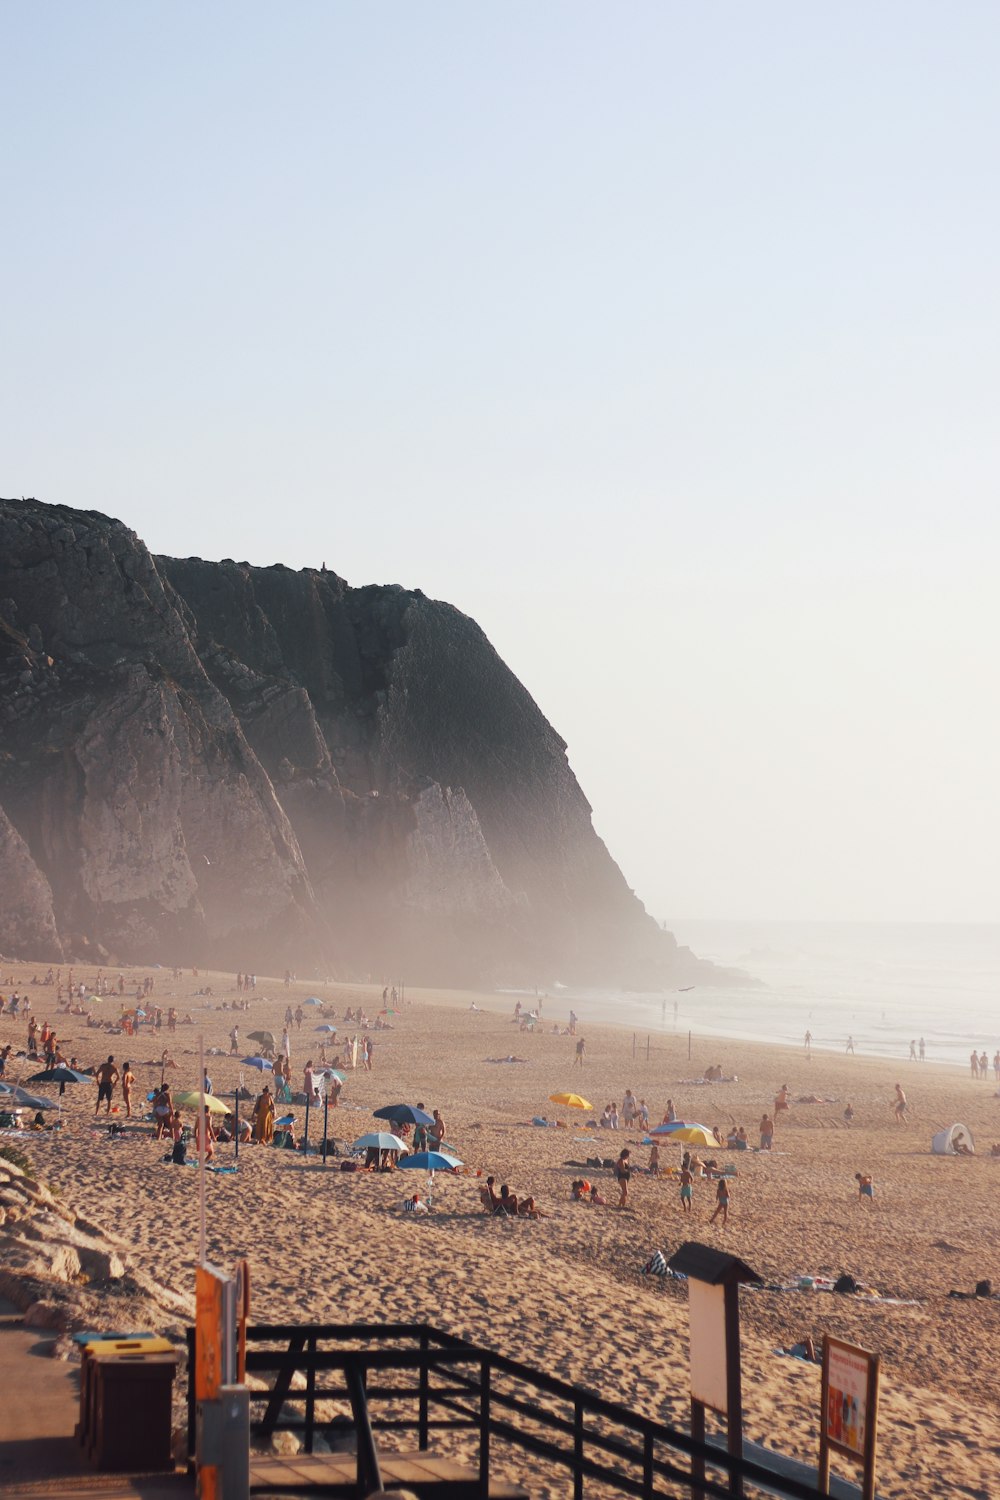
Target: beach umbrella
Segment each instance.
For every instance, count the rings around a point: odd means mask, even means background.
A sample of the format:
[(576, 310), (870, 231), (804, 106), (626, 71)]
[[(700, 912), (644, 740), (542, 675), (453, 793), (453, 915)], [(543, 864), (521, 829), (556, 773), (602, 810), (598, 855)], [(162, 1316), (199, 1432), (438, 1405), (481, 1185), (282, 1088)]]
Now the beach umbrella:
[(4, 1096), (4, 1100), (7, 1105), (37, 1110), (59, 1109), (58, 1103), (41, 1096), (36, 1096), (17, 1086), (13, 1086)]
[(406, 1150), (406, 1143), (394, 1134), (387, 1132), (372, 1132), (364, 1135), (354, 1142), (354, 1146), (357, 1150), (361, 1148), (372, 1149), (402, 1151)]
[(681, 1129), (672, 1133), (671, 1140), (707, 1147), (717, 1147), (718, 1143), (710, 1130), (701, 1125), (684, 1125)]
[(308, 997), (303, 1003), (309, 1006), (321, 1006), (323, 1003), (318, 997)]
[(336, 1069), (330, 1068), (321, 1068), (313, 1070), (317, 1077), (323, 1076), (335, 1079), (343, 1084), (346, 1080), (346, 1075), (342, 1072)]
[(676, 1135), (687, 1130), (700, 1131), (711, 1137), (711, 1131), (708, 1127), (697, 1122), (688, 1122), (679, 1120), (672, 1122), (665, 1122), (655, 1127), (648, 1133), (652, 1136), (659, 1136)]
[(380, 1015), (385, 1016), (395, 1016), (397, 1013), (396, 1009), (389, 1007), (383, 1007), (379, 1012)]
[(294, 1125), (295, 1121), (295, 1116), (291, 1114), (288, 1114), (276, 1120), (275, 1125), (281, 1127), (290, 1127)]
[(593, 1109), (592, 1105), (579, 1095), (572, 1093), (560, 1093), (549, 1096), (551, 1102), (567, 1107), (589, 1111)]
[(447, 1171), (464, 1165), (460, 1160), (450, 1155), (435, 1151), (423, 1151), (414, 1153), (402, 1158), (399, 1163), (400, 1168), (404, 1168), (431, 1171)]
[(272, 1063), (260, 1056), (255, 1056), (242, 1059), (243, 1065), (255, 1068), (262, 1072), (272, 1070)]
[(372, 1112), (375, 1118), (388, 1120), (392, 1122), (426, 1125), (434, 1124), (433, 1116), (422, 1110), (410, 1105), (401, 1103), (382, 1107)]
[[(181, 1109), (199, 1109), (201, 1105), (201, 1092), (192, 1090), (173, 1095), (173, 1101), (176, 1108)], [(224, 1116), (232, 1112), (230, 1106), (215, 1096), (206, 1094), (204, 1100), (206, 1112)]]
[(273, 1049), (275, 1045), (275, 1038), (272, 1032), (265, 1030), (261, 1030), (248, 1033), (248, 1039), (257, 1040), (263, 1045)]
[(77, 1071), (64, 1065), (59, 1065), (53, 1068), (48, 1069), (31, 1076), (27, 1081), (32, 1082), (77, 1084), (75, 1083), (90, 1083), (94, 1081), (92, 1075)]
[(328, 1023), (324, 1023), (314, 1028), (315, 1031), (321, 1033), (334, 1033), (338, 1030), (335, 1025)]

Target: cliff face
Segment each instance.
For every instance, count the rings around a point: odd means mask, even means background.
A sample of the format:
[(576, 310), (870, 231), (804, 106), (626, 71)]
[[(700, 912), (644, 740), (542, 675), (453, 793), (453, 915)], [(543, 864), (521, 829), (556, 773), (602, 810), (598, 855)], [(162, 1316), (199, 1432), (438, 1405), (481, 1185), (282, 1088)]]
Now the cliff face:
[(152, 557), (130, 530), (107, 517), (26, 501), (0, 501), (0, 949), (39, 957), (86, 956), (361, 974), (402, 974), (413, 982), (572, 982), (662, 984), (688, 981), (701, 967), (646, 915), (592, 827), (589, 807), (567, 764), (564, 744), (473, 622), (450, 607), (397, 587), (353, 589), (333, 573)]

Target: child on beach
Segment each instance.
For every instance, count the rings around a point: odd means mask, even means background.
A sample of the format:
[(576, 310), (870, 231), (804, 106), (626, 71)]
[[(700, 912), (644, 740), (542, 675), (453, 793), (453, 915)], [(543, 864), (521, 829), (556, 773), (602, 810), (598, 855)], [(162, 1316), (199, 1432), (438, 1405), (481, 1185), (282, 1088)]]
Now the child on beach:
[(718, 1179), (716, 1194), (716, 1207), (708, 1222), (714, 1223), (721, 1213), (722, 1219), (722, 1228), (726, 1227), (730, 1197), (729, 1183), (727, 1177), (723, 1176)]
[(693, 1182), (693, 1175), (688, 1167), (682, 1167), (680, 1175), (680, 1198), (682, 1211), (688, 1213), (692, 1212)]
[(855, 1179), (858, 1183), (859, 1187), (859, 1202), (866, 1199), (870, 1202), (874, 1203), (874, 1187), (872, 1175), (859, 1173), (855, 1173)]
[(898, 1082), (895, 1086), (895, 1101), (893, 1107), (893, 1111), (895, 1122), (901, 1125), (905, 1125), (907, 1118), (907, 1102), (905, 1093)]

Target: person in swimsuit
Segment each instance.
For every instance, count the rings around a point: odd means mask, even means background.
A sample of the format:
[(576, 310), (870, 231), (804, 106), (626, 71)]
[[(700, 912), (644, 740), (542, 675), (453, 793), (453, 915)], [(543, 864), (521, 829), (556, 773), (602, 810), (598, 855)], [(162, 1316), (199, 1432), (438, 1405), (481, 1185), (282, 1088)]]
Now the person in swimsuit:
[(895, 1100), (893, 1108), (894, 1117), (897, 1123), (901, 1125), (905, 1125), (907, 1116), (907, 1102), (906, 1097), (901, 1085), (898, 1082), (895, 1086)]
[(113, 1087), (119, 1078), (119, 1071), (115, 1065), (113, 1055), (109, 1055), (107, 1061), (98, 1068), (96, 1075), (98, 1086), (98, 1094), (95, 1115), (98, 1113), (102, 1102), (106, 1102), (106, 1113), (110, 1113), (112, 1099)]
[(627, 1207), (628, 1195), (628, 1189), (631, 1173), (630, 1150), (625, 1147), (620, 1154), (615, 1167), (615, 1175), (619, 1185), (620, 1196), (617, 1206), (621, 1209)]
[(855, 1173), (855, 1178), (859, 1186), (859, 1201), (866, 1199), (873, 1203), (874, 1201), (874, 1187), (872, 1175), (859, 1173)]
[(693, 1176), (688, 1167), (682, 1167), (680, 1175), (680, 1197), (682, 1211), (689, 1213), (692, 1211), (693, 1183)]
[(710, 1218), (710, 1223), (714, 1223), (721, 1213), (722, 1219), (722, 1226), (725, 1227), (727, 1223), (730, 1198), (729, 1184), (726, 1176), (721, 1176), (718, 1181), (716, 1195), (716, 1207)]
[(122, 1094), (126, 1109), (126, 1117), (130, 1118), (132, 1113), (131, 1106), (132, 1089), (135, 1083), (135, 1077), (131, 1070), (130, 1062), (126, 1061), (123, 1066), (121, 1077)]

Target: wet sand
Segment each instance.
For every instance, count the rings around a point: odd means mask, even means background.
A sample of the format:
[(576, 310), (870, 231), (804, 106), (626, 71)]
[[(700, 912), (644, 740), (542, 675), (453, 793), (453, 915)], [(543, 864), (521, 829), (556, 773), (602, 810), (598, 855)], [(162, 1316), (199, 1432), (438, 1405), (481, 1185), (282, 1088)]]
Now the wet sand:
[[(727, 1248), (773, 1284), (848, 1271), (883, 1294), (875, 1300), (796, 1290), (745, 1291), (741, 1297), (746, 1435), (814, 1462), (818, 1431), (819, 1371), (773, 1350), (827, 1331), (882, 1353), (879, 1489), (886, 1496), (993, 1493), (1000, 1397), (985, 1370), (1000, 1317), (1000, 1301), (952, 1301), (946, 1293), (1000, 1277), (993, 1220), (1000, 1159), (988, 1156), (1000, 1125), (996, 1087), (935, 1066), (760, 1046), (695, 1039), (689, 1063), (686, 1035), (634, 1050), (631, 1030), (586, 1025), (586, 1065), (573, 1067), (575, 1041), (544, 1028), (567, 1023), (567, 1003), (546, 999), (541, 1030), (523, 1034), (512, 1023), (510, 998), (410, 991), (390, 1030), (374, 1033), (374, 1070), (350, 1072), (329, 1133), (350, 1141), (375, 1126), (370, 1111), (397, 1099), (441, 1108), (452, 1146), (467, 1165), (534, 1196), (549, 1218), (512, 1222), (482, 1216), (476, 1176), (436, 1178), (434, 1214), (415, 1221), (400, 1204), (424, 1174), (345, 1174), (289, 1151), (241, 1149), (239, 1175), (208, 1180), (208, 1254), (222, 1266), (245, 1254), (252, 1264), (254, 1316), (264, 1320), (423, 1319), (553, 1371), (667, 1421), (686, 1422), (687, 1294), (682, 1284), (643, 1277), (640, 1266), (656, 1248), (668, 1256), (688, 1237)], [(147, 1268), (176, 1287), (191, 1287), (197, 1246), (197, 1173), (162, 1164), (163, 1146), (144, 1136), (113, 1143), (91, 1127), (96, 1087), (67, 1089), (62, 1131), (26, 1139), (40, 1178), (145, 1253)], [(612, 1175), (566, 1164), (630, 1147), (638, 1167), (649, 1159), (639, 1130), (591, 1130), (589, 1117), (547, 1103), (554, 1091), (579, 1090), (599, 1109), (630, 1087), (658, 1122), (671, 1096), (681, 1116), (719, 1125), (743, 1124), (751, 1136), (781, 1083), (788, 1082), (793, 1107), (779, 1118), (772, 1153), (714, 1152), (737, 1167), (728, 1228), (709, 1224), (714, 1185), (697, 1182), (691, 1219), (682, 1217), (676, 1181), (635, 1174), (627, 1211), (569, 1202), (570, 1181), (585, 1174), (615, 1203)], [(347, 1004), (377, 1013), (382, 989), (260, 980), (247, 1015), (220, 1008), (237, 994), (231, 976), (156, 973), (155, 1002), (193, 1013), (197, 1024), (131, 1038), (88, 1029), (82, 1017), (58, 1015), (54, 991), (29, 986), (33, 965), (3, 969), (32, 994), (35, 1016), (53, 1021), (83, 1065), (130, 1057), (141, 1086), (156, 1082), (164, 1045), (179, 1064), (168, 1076), (181, 1088), (198, 1085), (198, 1042), (227, 1051), (229, 1028), (280, 1030), (285, 1008), (315, 994), (342, 1016)], [(980, 1154), (970, 1159), (931, 1155), (931, 1134), (956, 1120), (971, 1128)], [(300, 1089), (304, 1062), (319, 1055), (318, 1008), (305, 1007), (303, 1029), (292, 1033), (293, 1086)], [(216, 1093), (233, 1092), (239, 1060), (207, 1057)], [(680, 1083), (716, 1061), (739, 1082), (701, 1087)], [(910, 1123), (895, 1126), (890, 1103), (898, 1080), (911, 1099)], [(25, 1023), (2, 1017), (0, 1041), (25, 1045)], [(858, 1202), (855, 1171), (874, 1175), (876, 1203)], [(532, 1115), (562, 1116), (566, 1129), (533, 1127)], [(11, 1058), (7, 1080), (37, 1069)], [(815, 1093), (834, 1103), (798, 1104), (797, 1096)], [(681, 1150), (663, 1146), (662, 1164), (677, 1163)], [(108, 998), (98, 1013), (116, 1016), (120, 1002)], [(849, 1129), (841, 1116), (848, 1100), (857, 1112)], [(524, 1063), (488, 1063), (513, 1053)], [(195, 996), (208, 983), (215, 997)]]

